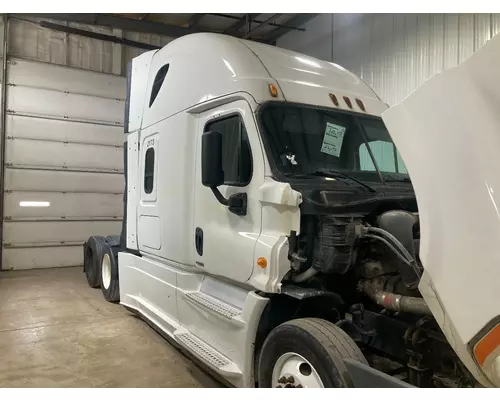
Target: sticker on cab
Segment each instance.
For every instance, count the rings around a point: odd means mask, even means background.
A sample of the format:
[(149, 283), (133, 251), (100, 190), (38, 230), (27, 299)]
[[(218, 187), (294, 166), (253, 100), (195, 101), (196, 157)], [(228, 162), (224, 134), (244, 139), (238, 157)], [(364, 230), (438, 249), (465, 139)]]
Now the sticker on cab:
[(339, 157), (344, 136), (346, 129), (346, 127), (327, 122), (323, 141), (322, 146), (320, 151), (327, 154), (337, 157)]

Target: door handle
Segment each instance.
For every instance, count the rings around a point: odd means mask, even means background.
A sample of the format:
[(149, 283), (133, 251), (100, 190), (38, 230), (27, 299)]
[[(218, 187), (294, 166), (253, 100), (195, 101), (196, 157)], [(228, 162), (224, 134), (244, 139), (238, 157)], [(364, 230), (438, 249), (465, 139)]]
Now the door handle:
[(202, 256), (203, 254), (203, 231), (201, 228), (197, 227), (195, 231), (195, 244), (196, 250), (199, 256)]

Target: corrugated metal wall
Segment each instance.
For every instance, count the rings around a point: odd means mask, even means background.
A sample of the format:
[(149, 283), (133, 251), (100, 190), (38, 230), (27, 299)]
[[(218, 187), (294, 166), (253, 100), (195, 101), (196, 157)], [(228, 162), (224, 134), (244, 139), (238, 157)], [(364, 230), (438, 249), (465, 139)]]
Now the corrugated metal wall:
[[(39, 19), (26, 17), (26, 19), (11, 19), (9, 23), (9, 52), (11, 56), (100, 72), (121, 75), (125, 75), (126, 64), (145, 50), (61, 32), (42, 27), (38, 24)], [(162, 46), (167, 44), (173, 38), (152, 34), (146, 34), (123, 31), (106, 27), (91, 26), (77, 23), (51, 20), (46, 20), (54, 23), (99, 33), (124, 37), (131, 40)]]
[(464, 60), (489, 39), (500, 31), (500, 14), (322, 14), (305, 25), (306, 32), (291, 32), (278, 40), (278, 46), (297, 51), (337, 63), (357, 74), (370, 84), (383, 100), (390, 104), (394, 104), (401, 100), (431, 76)]

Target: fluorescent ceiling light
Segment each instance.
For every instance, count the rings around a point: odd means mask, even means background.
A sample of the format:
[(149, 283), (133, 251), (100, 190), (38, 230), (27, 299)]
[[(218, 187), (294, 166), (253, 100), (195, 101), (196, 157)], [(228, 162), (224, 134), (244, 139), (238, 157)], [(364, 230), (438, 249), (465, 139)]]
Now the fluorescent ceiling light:
[(48, 207), (50, 206), (50, 202), (46, 201), (20, 201), (19, 205), (21, 206), (19, 207)]

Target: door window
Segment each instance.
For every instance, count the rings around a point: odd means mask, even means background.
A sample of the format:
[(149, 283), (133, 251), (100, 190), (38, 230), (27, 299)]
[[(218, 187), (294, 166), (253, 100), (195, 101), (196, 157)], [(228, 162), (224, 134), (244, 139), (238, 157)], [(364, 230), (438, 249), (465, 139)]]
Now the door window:
[(145, 160), (144, 183), (144, 193), (149, 194), (153, 191), (154, 181), (154, 163), (155, 155), (154, 148), (148, 148), (145, 154)]

